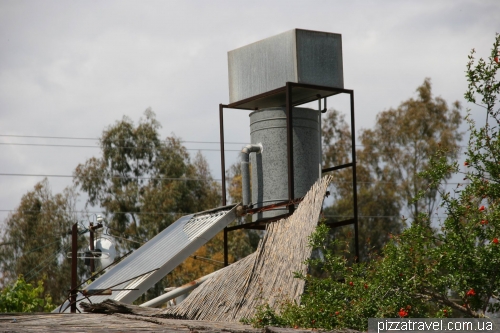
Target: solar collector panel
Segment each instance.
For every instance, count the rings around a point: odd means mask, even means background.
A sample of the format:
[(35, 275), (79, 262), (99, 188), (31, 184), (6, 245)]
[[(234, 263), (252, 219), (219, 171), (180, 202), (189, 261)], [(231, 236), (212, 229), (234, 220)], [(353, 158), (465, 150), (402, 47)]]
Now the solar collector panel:
[[(105, 289), (139, 289), (133, 290), (112, 291), (112, 295), (104, 296), (90, 296), (89, 299), (92, 303), (101, 302), (106, 299), (112, 299), (127, 303), (131, 303), (186, 259), (200, 247), (213, 237), (236, 218), (236, 204), (212, 210), (184, 216), (179, 219), (131, 254), (93, 282), (87, 286), (86, 290)], [(53, 312), (68, 311), (69, 301), (67, 301)], [(86, 299), (80, 293), (76, 301)]]

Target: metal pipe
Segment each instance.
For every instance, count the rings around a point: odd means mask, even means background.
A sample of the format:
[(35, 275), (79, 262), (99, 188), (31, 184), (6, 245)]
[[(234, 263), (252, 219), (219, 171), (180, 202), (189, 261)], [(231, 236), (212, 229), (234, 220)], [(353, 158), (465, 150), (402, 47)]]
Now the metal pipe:
[[(321, 108), (321, 97), (319, 94), (318, 103), (318, 129), (319, 127), (318, 134), (318, 138), (319, 146), (318, 144), (319, 154), (319, 174), (318, 179), (321, 179), (322, 175), (322, 112), (323, 112)], [(325, 106), (326, 104), (326, 97), (324, 100)]]
[(225, 160), (224, 139), (224, 129), (223, 112), (224, 106), (223, 104), (219, 104), (219, 113), (220, 135), (220, 141), (221, 163), (221, 168), (222, 190), (222, 206), (226, 206), (226, 191), (225, 170)]
[(257, 153), (261, 153), (263, 149), (262, 144), (250, 144), (246, 146), (241, 150), (240, 157), (241, 168), (242, 182), (242, 202), (245, 207), (251, 203), (250, 183), (249, 156), (253, 152)]
[(223, 234), (224, 248), (224, 267), (228, 266), (229, 265), (228, 260), (229, 260), (228, 245), (228, 228), (226, 227), (225, 226)]
[[(294, 176), (293, 153), (293, 118), (292, 109), (293, 105), (292, 100), (292, 83), (287, 81), (286, 86), (286, 113), (287, 121), (286, 119), (287, 131), (287, 148), (288, 170), (288, 199), (293, 201), (294, 197)], [(293, 213), (295, 209), (294, 205), (289, 205), (289, 214)]]
[(354, 91), (350, 91), (351, 120), (351, 138), (352, 142), (351, 146), (352, 162), (353, 193), (354, 223), (355, 251), (356, 258), (356, 262), (360, 261), (359, 244), (358, 216), (357, 184), (356, 161), (356, 152), (355, 129), (355, 122), (354, 99)]
[(142, 307), (153, 307), (158, 306), (167, 302), (177, 297), (187, 293), (196, 288), (209, 278), (219, 271), (216, 271), (212, 273), (190, 282), (169, 292), (168, 292), (140, 305)]
[[(225, 172), (225, 160), (224, 137), (224, 123), (223, 116), (224, 106), (223, 103), (219, 104), (219, 114), (220, 136), (220, 141), (221, 163), (222, 195), (222, 207), (227, 205), (226, 185)], [(228, 247), (227, 230), (227, 226), (224, 229), (224, 242), (223, 246), (224, 250), (224, 265), (227, 266), (228, 264)]]
[(71, 274), (71, 302), (70, 313), (76, 313), (77, 307), (76, 301), (77, 301), (77, 258), (78, 244), (77, 246), (78, 232), (78, 225), (76, 222), (72, 227), (72, 251)]

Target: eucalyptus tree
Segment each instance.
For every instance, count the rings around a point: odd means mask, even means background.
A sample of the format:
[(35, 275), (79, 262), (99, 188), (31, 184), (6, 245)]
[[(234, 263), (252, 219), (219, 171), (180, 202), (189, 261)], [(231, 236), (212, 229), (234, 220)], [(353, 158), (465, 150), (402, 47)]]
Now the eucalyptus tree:
[[(356, 147), (357, 161), (357, 179), (360, 244), (360, 254), (363, 259), (373, 250), (379, 251), (392, 235), (401, 232), (402, 225), (400, 217), (404, 214), (413, 219), (422, 211), (429, 217), (436, 206), (437, 194), (435, 190), (428, 191), (418, 200), (412, 200), (420, 192), (428, 189), (430, 181), (423, 177), (419, 177), (419, 173), (428, 170), (430, 157), (439, 149), (446, 152), (446, 158), (450, 161), (458, 156), (462, 135), (459, 131), (461, 120), (459, 102), (453, 102), (450, 107), (443, 98), (433, 96), (430, 79), (425, 79), (422, 85), (417, 88), (417, 97), (406, 100), (396, 108), (383, 111), (377, 115), (374, 128), (362, 130), (357, 141), (360, 145)], [(323, 142), (324, 160), (327, 167), (350, 162), (351, 143), (350, 130), (343, 116), (337, 110), (330, 110), (323, 124)], [(352, 172), (348, 169), (336, 171), (333, 191), (334, 203), (325, 209), (326, 218), (331, 221), (340, 221), (353, 215), (352, 192)], [(345, 240), (352, 239), (352, 231), (346, 226), (335, 232)], [(450, 177), (450, 173), (443, 175), (445, 181)]]
[[(50, 295), (55, 303), (63, 301), (66, 297), (70, 286), (70, 267), (71, 261), (67, 258), (67, 254), (71, 249), (71, 237), (69, 233), (73, 224), (79, 221), (75, 206), (78, 195), (74, 188), (66, 188), (63, 192), (53, 195), (49, 183), (46, 179), (35, 185), (33, 190), (23, 195), (19, 205), (14, 212), (9, 215), (5, 221), (2, 239), (0, 246), (0, 257), (1, 285), (5, 287), (13, 285), (21, 274), (27, 283), (43, 282), (44, 288), (44, 296)], [(85, 276), (85, 268), (81, 260), (78, 266), (81, 278)], [(79, 240), (81, 244), (86, 240), (81, 234)]]
[[(143, 242), (153, 237), (181, 216), (216, 207), (220, 204), (219, 186), (211, 175), (206, 161), (200, 153), (191, 161), (189, 154), (178, 138), (172, 137), (162, 140), (159, 133), (161, 126), (152, 110), (148, 108), (136, 126), (127, 116), (105, 129), (100, 140), (102, 155), (98, 157), (93, 157), (76, 167), (74, 174), (75, 184), (88, 195), (87, 205), (103, 207), (111, 229), (130, 240), (139, 239)], [(138, 243), (121, 241), (123, 248), (136, 248)]]
[[(84, 163), (77, 166), (74, 172), (74, 182), (88, 197), (87, 205), (101, 207), (106, 215), (109, 233), (115, 237), (122, 251), (136, 248), (156, 235), (175, 221), (181, 216), (215, 208), (221, 205), (220, 185), (212, 176), (206, 159), (199, 152), (192, 158), (180, 139), (175, 137), (167, 137), (164, 141), (160, 136), (159, 130), (161, 126), (152, 110), (148, 108), (137, 124), (126, 117), (105, 129), (100, 139), (101, 155), (89, 159)], [(196, 256), (210, 259), (205, 261), (189, 258), (148, 293), (141, 301), (161, 293), (164, 287), (183, 284), (220, 268), (219, 262), (223, 262), (223, 237), (221, 233), (196, 252)], [(239, 259), (252, 252), (251, 239), (246, 234), (239, 237), (230, 239), (230, 262)]]

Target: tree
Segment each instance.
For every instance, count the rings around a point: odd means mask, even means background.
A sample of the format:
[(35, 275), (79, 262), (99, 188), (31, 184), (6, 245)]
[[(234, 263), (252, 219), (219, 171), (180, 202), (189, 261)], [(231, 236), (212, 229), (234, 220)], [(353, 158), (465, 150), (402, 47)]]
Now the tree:
[[(402, 234), (393, 236), (383, 250), (383, 255), (369, 262), (349, 264), (345, 257), (334, 252), (327, 242), (327, 228), (322, 224), (310, 238), (310, 246), (324, 250), (324, 262), (318, 259), (310, 260), (310, 264), (321, 266), (328, 278), (322, 279), (310, 276), (297, 276), (307, 281), (307, 289), (299, 305), (284, 301), (281, 309), (272, 309), (264, 304), (259, 313), (252, 321), (255, 325), (275, 324), (300, 327), (318, 327), (327, 329), (348, 328), (367, 330), (367, 318), (402, 317), (414, 318), (431, 317), (484, 317), (500, 311), (500, 217), (500, 109), (496, 106), (500, 97), (499, 60), (500, 35), (497, 33), (490, 57), (476, 61), (472, 50), (467, 67), (468, 90), (465, 95), (467, 101), (475, 103), (479, 99), (486, 112), (485, 125), (477, 127), (471, 116), (470, 110), (466, 119), (469, 124), (470, 136), (466, 154), (467, 159), (462, 170), (456, 161), (449, 161), (449, 151), (438, 149), (429, 162), (427, 169), (419, 175), (427, 182), (427, 187), (420, 191), (414, 200), (418, 200), (438, 191), (442, 199), (440, 206), (446, 211), (446, 217), (437, 230), (428, 225), (429, 215), (421, 211)], [(460, 184), (452, 191), (448, 191), (444, 181), (450, 173), (465, 174), (464, 184)]]
[[(88, 203), (92, 206), (100, 205), (104, 210), (109, 222), (109, 227), (128, 238), (137, 238), (146, 241), (157, 234), (181, 216), (218, 206), (220, 202), (219, 187), (210, 175), (207, 163), (200, 154), (196, 156), (194, 163), (190, 162), (189, 155), (178, 138), (170, 137), (165, 141), (161, 140), (158, 132), (160, 125), (151, 109), (147, 109), (137, 127), (126, 117), (106, 129), (100, 140), (102, 152), (102, 158), (92, 158), (77, 166), (74, 173), (75, 183), (84, 192), (88, 194)], [(123, 248), (137, 247), (131, 243), (120, 242)]]
[[(67, 188), (62, 193), (53, 195), (46, 179), (35, 185), (34, 189), (23, 196), (19, 206), (16, 211), (7, 217), (2, 242), (0, 246), (0, 270), (2, 274), (1, 284), (5, 288), (15, 283), (19, 275), (23, 275), (27, 282), (40, 280), (45, 287), (43, 297), (49, 295), (56, 302), (61, 302), (66, 298), (70, 285), (70, 261), (66, 256), (71, 247), (71, 238), (68, 234), (72, 225), (78, 221), (75, 211), (75, 203), (78, 196), (74, 188)], [(80, 276), (85, 276), (83, 263), (79, 263)], [(81, 236), (79, 241), (84, 243), (84, 236)]]
[[(102, 157), (94, 157), (77, 166), (74, 172), (75, 184), (88, 195), (88, 205), (103, 207), (112, 234), (119, 236), (118, 243), (124, 249), (136, 248), (156, 235), (175, 221), (181, 216), (215, 208), (221, 205), (220, 186), (212, 177), (208, 164), (200, 152), (191, 160), (189, 154), (179, 138), (169, 137), (165, 140), (161, 140), (159, 132), (161, 125), (156, 119), (153, 111), (148, 108), (136, 126), (127, 116), (105, 129), (100, 140)], [(220, 267), (201, 260), (189, 258), (139, 300), (140, 302), (158, 295), (167, 286), (178, 286), (212, 272)], [(217, 261), (223, 261), (222, 233), (196, 251), (195, 255)], [(250, 252), (249, 237), (239, 237), (238, 251), (232, 252), (236, 256), (229, 259), (239, 259)]]
[[(399, 219), (400, 214), (407, 212), (413, 220), (422, 212), (429, 214), (434, 209), (437, 198), (437, 192), (429, 191), (417, 201), (411, 201), (421, 190), (427, 188), (429, 183), (427, 179), (418, 177), (418, 173), (429, 169), (429, 158), (439, 149), (446, 151), (448, 161), (457, 158), (459, 151), (459, 142), (462, 136), (458, 129), (461, 122), (459, 102), (453, 102), (451, 109), (441, 97), (433, 97), (429, 78), (425, 79), (423, 84), (417, 88), (417, 96), (401, 103), (399, 107), (381, 112), (377, 116), (375, 128), (361, 131), (359, 140), (362, 147), (357, 152), (358, 212), (360, 216), (360, 252), (362, 258), (366, 258), (369, 252), (373, 250), (379, 251), (387, 241), (390, 233), (396, 234), (400, 232), (402, 226)], [(343, 117), (336, 110), (331, 110), (323, 126), (325, 165), (331, 166), (350, 162), (350, 131)], [(337, 172), (338, 181), (334, 185), (334, 204), (325, 210), (326, 215), (335, 216), (330, 220), (342, 220), (337, 216), (352, 216), (352, 174), (349, 168)], [(451, 175), (443, 174), (444, 179), (448, 179)]]
[[(358, 213), (360, 217), (359, 221), (360, 257), (366, 260), (371, 252), (380, 250), (387, 241), (390, 233), (398, 233), (401, 229), (401, 224), (397, 217), (402, 207), (397, 197), (394, 183), (379, 179), (376, 174), (372, 172), (365, 156), (363, 149), (357, 149), (357, 153)], [(351, 136), (349, 127), (345, 121), (344, 116), (335, 110), (330, 110), (323, 124), (323, 140), (324, 162), (327, 167), (349, 163), (351, 159)], [(346, 168), (335, 172), (336, 179), (333, 183), (333, 204), (324, 210), (324, 215), (329, 222), (337, 222), (353, 217), (353, 202), (352, 169)], [(352, 228), (347, 226), (331, 230), (330, 236), (348, 243), (352, 250), (354, 245)], [(336, 246), (337, 251), (348, 249), (339, 242)], [(351, 252), (348, 255), (352, 260), (355, 254)]]

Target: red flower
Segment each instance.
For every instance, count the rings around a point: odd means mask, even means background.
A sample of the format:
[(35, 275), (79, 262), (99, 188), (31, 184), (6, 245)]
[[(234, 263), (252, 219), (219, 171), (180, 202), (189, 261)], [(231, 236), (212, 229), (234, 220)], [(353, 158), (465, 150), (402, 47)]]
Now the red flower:
[(485, 209), (484, 205), (480, 207), (479, 210), (480, 211), (484, 211)]
[(408, 312), (403, 308), (401, 308), (398, 313), (401, 318), (406, 317), (408, 314)]
[(468, 161), (465, 161), (464, 164), (464, 166), (468, 166), (469, 165)]
[(499, 58), (497, 55), (495, 58), (494, 56), (494, 61), (497, 63), (499, 63)]
[(368, 289), (368, 286), (365, 282), (364, 287), (366, 289)]
[(354, 284), (351, 280), (349, 283), (350, 286), (353, 286)]
[(488, 222), (487, 220), (483, 220), (479, 223), (481, 223), (481, 225), (485, 225), (489, 223)]
[(337, 311), (336, 310), (335, 315), (339, 315), (339, 311)]
[(495, 244), (498, 244), (499, 242), (498, 238), (495, 238), (491, 241)]
[(471, 288), (466, 294), (466, 296), (475, 296), (476, 294), (474, 290), (474, 289)]

